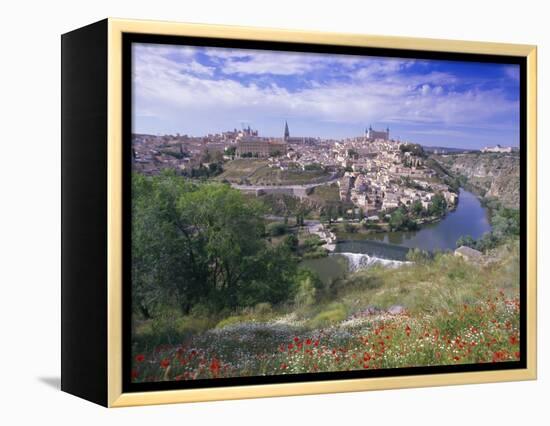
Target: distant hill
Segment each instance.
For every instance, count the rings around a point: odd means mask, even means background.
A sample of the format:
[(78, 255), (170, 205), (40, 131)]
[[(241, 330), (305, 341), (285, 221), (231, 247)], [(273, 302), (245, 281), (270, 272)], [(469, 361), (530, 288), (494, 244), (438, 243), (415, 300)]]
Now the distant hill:
[(423, 150), (428, 153), (433, 154), (455, 154), (462, 153), (479, 152), (479, 150), (466, 149), (462, 148), (445, 147), (435, 146), (423, 146)]
[(485, 153), (473, 153), (442, 155), (432, 155), (432, 157), (443, 167), (452, 174), (458, 177), (459, 175), (467, 178), (469, 184), (473, 186), (480, 195), (487, 197), (496, 197), (505, 207), (519, 208), (520, 168), (520, 158), (517, 153), (507, 154)]

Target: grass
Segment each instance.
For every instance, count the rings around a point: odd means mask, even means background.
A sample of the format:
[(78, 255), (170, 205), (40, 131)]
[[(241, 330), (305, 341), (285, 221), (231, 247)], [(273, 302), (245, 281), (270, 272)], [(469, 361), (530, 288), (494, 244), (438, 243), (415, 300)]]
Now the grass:
[(313, 170), (309, 171), (297, 170), (283, 170), (268, 167), (268, 161), (261, 159), (236, 159), (223, 164), (224, 172), (215, 178), (218, 180), (227, 180), (233, 183), (239, 183), (244, 180), (253, 185), (285, 185), (304, 184), (321, 181), (325, 178), (329, 176), (329, 173), (323, 170)]
[(336, 280), (340, 280), (344, 278), (347, 267), (347, 261), (342, 257), (331, 256), (320, 258), (303, 260), (300, 265), (302, 267), (318, 273), (319, 277), (323, 283), (328, 284)]
[[(341, 292), (341, 300), (351, 306), (360, 306), (370, 304), (385, 308), (398, 304), (406, 306), (409, 312), (421, 314), (432, 314), (443, 309), (451, 311), (465, 304), (474, 303), (483, 294), (489, 290), (499, 288), (506, 292), (508, 297), (514, 297), (517, 293), (519, 278), (518, 247), (515, 245), (509, 248), (502, 248), (500, 255), (502, 260), (496, 265), (483, 267), (467, 263), (459, 257), (446, 254), (438, 254), (433, 261), (426, 264), (415, 264), (395, 269), (386, 269), (382, 267), (373, 267), (366, 271), (360, 271), (345, 281), (344, 287)], [(382, 284), (373, 286), (377, 282)]]
[(382, 223), (371, 223), (370, 228), (365, 227), (362, 223), (351, 223), (347, 226), (353, 227), (354, 232), (349, 232), (346, 229), (346, 223), (334, 223), (331, 225), (331, 229), (336, 235), (338, 240), (363, 240), (366, 236), (377, 232), (384, 231), (388, 231), (388, 226), (386, 222)]
[[(519, 248), (517, 242), (511, 242), (490, 253), (497, 261), (486, 265), (469, 263), (450, 254), (437, 254), (434, 259), (393, 269), (374, 267), (343, 277), (336, 277), (325, 282), (325, 290), (318, 293), (314, 304), (275, 306), (261, 305), (232, 313), (221, 313), (215, 318), (185, 318), (172, 322), (142, 322), (136, 326), (137, 339), (159, 333), (163, 325), (178, 329), (183, 336), (181, 341), (165, 340), (161, 345), (159, 336), (155, 336), (155, 345), (133, 346), (135, 355), (133, 375), (134, 381), (171, 380), (190, 380), (202, 378), (387, 368), (418, 366), (503, 362), (519, 359)], [(396, 304), (404, 308), (397, 313), (391, 314), (389, 308)], [(164, 332), (163, 339), (171, 334)]]
[(308, 322), (308, 326), (313, 329), (321, 328), (329, 326), (342, 321), (347, 318), (347, 309), (344, 304), (335, 302), (328, 305), (326, 309), (325, 309), (320, 312)]
[(265, 167), (257, 169), (249, 178), (250, 183), (255, 184), (264, 185), (268, 184), (275, 185), (292, 185), (312, 183), (320, 181), (323, 178), (329, 176), (327, 172), (320, 170), (305, 171), (301, 170), (283, 170)]
[(260, 169), (267, 168), (267, 161), (262, 159), (236, 159), (223, 164), (224, 172), (216, 177), (216, 180), (223, 180), (225, 179), (231, 182), (237, 182), (253, 174)]
[(315, 201), (319, 201), (325, 203), (340, 203), (339, 189), (337, 184), (334, 183), (329, 185), (324, 185), (315, 187), (312, 193), (309, 197)]

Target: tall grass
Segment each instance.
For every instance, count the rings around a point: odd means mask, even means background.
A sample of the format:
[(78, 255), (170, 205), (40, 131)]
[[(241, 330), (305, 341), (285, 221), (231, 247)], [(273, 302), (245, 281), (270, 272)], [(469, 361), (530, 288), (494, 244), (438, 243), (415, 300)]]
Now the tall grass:
[[(134, 343), (135, 364), (134, 379), (138, 381), (163, 380), (188, 380), (198, 378), (360, 369), (507, 361), (519, 359), (519, 247), (516, 240), (496, 249), (490, 255), (493, 261), (483, 264), (469, 263), (450, 254), (438, 254), (431, 260), (394, 269), (376, 267), (325, 283), (322, 291), (313, 292), (315, 301), (297, 298), (296, 303), (278, 306), (263, 304), (233, 312), (206, 313), (197, 311), (183, 318), (170, 310), (156, 319), (135, 323)], [(400, 305), (403, 311), (395, 315), (389, 314), (388, 309), (394, 305)]]

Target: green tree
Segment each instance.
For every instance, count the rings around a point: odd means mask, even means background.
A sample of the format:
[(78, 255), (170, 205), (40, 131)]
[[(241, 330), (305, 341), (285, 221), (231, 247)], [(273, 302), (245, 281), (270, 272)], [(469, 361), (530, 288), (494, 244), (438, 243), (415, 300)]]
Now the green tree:
[[(141, 313), (150, 315), (158, 305), (175, 302), (183, 313), (187, 313), (197, 303), (207, 304), (216, 309), (225, 307), (234, 308), (244, 303), (270, 302), (279, 303), (285, 291), (292, 298), (292, 275), (295, 270), (295, 262), (286, 247), (270, 247), (263, 238), (265, 227), (262, 208), (256, 201), (246, 199), (240, 192), (222, 184), (210, 183), (197, 185), (189, 183), (172, 173), (166, 173), (151, 178), (134, 174), (132, 192), (132, 270), (134, 305)], [(259, 289), (255, 298), (251, 298), (252, 288)]]
[(389, 224), (392, 231), (403, 230), (405, 231), (418, 229), (418, 224), (414, 220), (410, 219), (407, 212), (404, 207), (400, 207), (391, 214)]
[(298, 248), (299, 242), (298, 237), (294, 234), (290, 234), (285, 237), (284, 243), (288, 249), (292, 252), (296, 252)]
[(477, 247), (476, 242), (471, 235), (467, 235), (459, 238), (456, 243), (456, 247), (466, 246), (472, 248), (476, 249)]
[(441, 216), (445, 214), (447, 210), (447, 203), (443, 195), (439, 194), (435, 194), (431, 199), (431, 203), (428, 209), (428, 213), (432, 216)]
[(424, 209), (420, 200), (415, 200), (411, 207), (411, 211), (416, 217), (420, 217), (424, 213)]
[(389, 223), (391, 230), (398, 230), (402, 229), (406, 221), (406, 214), (401, 207), (397, 209), (391, 214)]
[(287, 231), (287, 227), (284, 223), (276, 222), (274, 223), (270, 223), (267, 227), (268, 234), (272, 236), (279, 236), (284, 235)]

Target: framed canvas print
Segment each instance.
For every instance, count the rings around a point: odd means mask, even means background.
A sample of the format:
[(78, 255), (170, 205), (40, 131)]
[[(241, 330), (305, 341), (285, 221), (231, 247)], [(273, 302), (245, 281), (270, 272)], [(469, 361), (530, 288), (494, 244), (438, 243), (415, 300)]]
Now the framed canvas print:
[(106, 406), (119, 406), (536, 379), (536, 50), (534, 46), (108, 19), (62, 35), (62, 390)]

